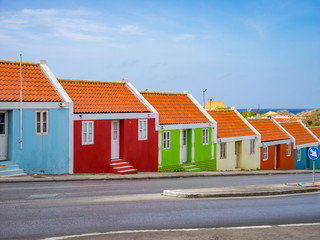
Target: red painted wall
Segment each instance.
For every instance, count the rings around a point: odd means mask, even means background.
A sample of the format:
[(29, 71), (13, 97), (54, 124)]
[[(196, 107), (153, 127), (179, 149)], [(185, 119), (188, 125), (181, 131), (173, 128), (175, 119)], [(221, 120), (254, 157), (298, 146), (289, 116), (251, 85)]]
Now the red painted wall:
[[(74, 121), (74, 173), (96, 173), (109, 172), (109, 165), (111, 161), (111, 120), (94, 120), (94, 144), (88, 145), (82, 145), (81, 135), (82, 129), (82, 120)], [(127, 119), (123, 120), (120, 120), (120, 144), (119, 149), (120, 159), (123, 159), (130, 163), (136, 169), (140, 172), (147, 171), (158, 171), (158, 135), (155, 129), (155, 119), (148, 119), (148, 140), (138, 140), (138, 119)]]
[(260, 148), (261, 154), (260, 153), (261, 158), (260, 165), (260, 169), (264, 170), (283, 169), (283, 170), (288, 169), (294, 169), (294, 152), (293, 145), (291, 142), (291, 154), (290, 156), (286, 156), (286, 144), (284, 144), (278, 145), (277, 160), (279, 166), (280, 167), (276, 168), (275, 163), (275, 146), (269, 146), (268, 149), (268, 160), (263, 160), (263, 147)]
[(108, 162), (110, 162), (111, 150), (110, 142), (111, 136), (111, 120), (94, 120), (94, 144), (86, 145), (82, 145), (82, 120), (78, 120), (74, 122), (74, 173), (97, 173), (108, 172)]

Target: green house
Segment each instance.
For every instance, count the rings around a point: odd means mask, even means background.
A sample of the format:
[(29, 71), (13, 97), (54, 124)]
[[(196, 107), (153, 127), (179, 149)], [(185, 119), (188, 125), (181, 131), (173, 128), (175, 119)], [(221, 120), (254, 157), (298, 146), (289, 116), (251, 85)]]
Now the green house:
[(159, 171), (165, 172), (174, 171), (211, 171), (216, 170), (216, 135), (217, 137), (216, 123), (213, 119), (192, 96), (189, 92), (180, 93), (140, 92), (158, 113), (159, 117), (156, 128), (158, 132), (158, 155)]

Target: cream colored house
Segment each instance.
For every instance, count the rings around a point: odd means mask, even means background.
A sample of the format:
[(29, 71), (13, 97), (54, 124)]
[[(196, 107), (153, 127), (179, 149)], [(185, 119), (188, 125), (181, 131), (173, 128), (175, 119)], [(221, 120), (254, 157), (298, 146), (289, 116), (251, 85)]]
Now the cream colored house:
[(208, 112), (217, 123), (217, 170), (237, 170), (242, 169), (247, 170), (260, 168), (260, 151), (259, 146), (261, 137), (258, 131), (252, 127), (246, 119), (235, 109), (229, 110), (212, 110)]

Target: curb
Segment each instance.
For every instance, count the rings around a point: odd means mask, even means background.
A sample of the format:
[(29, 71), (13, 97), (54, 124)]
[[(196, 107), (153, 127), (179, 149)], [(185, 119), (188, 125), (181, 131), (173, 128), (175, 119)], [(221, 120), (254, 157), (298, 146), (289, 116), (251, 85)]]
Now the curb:
[[(148, 175), (144, 176), (144, 173), (131, 175), (124, 175), (108, 174), (103, 175), (97, 174), (84, 174), (82, 177), (81, 174), (59, 175), (43, 175), (31, 176), (33, 175), (14, 177), (0, 177), (0, 183), (7, 183), (30, 182), (47, 182), (70, 181), (82, 181), (121, 180), (136, 180), (159, 179), (187, 178), (196, 177), (210, 177), (233, 176), (249, 176), (268, 175), (291, 174), (312, 174), (312, 170), (284, 171), (277, 171), (271, 170), (270, 172), (266, 171), (256, 171), (252, 172), (248, 171), (238, 171), (206, 172), (188, 173), (186, 172), (176, 173), (169, 175), (171, 173), (165, 173), (165, 174), (157, 172), (152, 173), (148, 173)], [(315, 172), (320, 174), (320, 169)]]
[[(307, 187), (305, 188), (296, 186), (298, 187), (294, 189), (280, 190), (275, 190), (271, 189), (266, 191), (257, 191), (229, 192), (188, 192), (188, 190), (164, 190), (162, 195), (165, 196), (169, 197), (184, 198), (217, 198), (238, 197), (247, 197), (268, 196), (273, 196), (290, 194), (303, 193), (320, 192), (320, 186), (314, 187)], [(214, 188), (213, 191), (215, 190)]]

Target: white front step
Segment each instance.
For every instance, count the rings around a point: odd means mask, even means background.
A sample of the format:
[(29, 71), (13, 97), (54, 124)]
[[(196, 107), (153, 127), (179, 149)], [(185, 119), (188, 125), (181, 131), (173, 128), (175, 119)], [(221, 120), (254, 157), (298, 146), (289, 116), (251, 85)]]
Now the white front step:
[(137, 169), (131, 169), (127, 170), (117, 171), (120, 173), (128, 172), (137, 171)]

